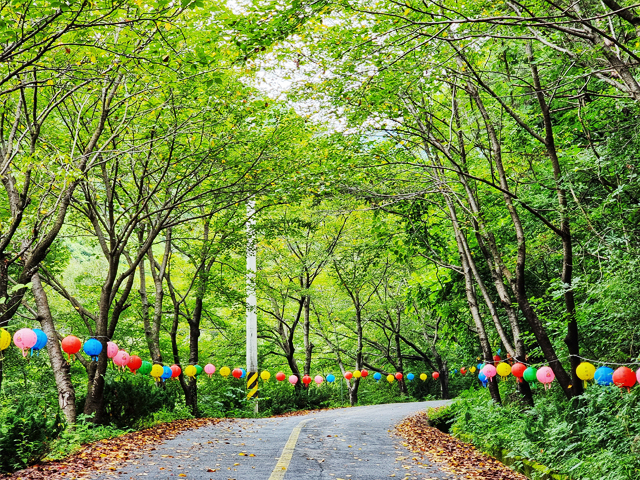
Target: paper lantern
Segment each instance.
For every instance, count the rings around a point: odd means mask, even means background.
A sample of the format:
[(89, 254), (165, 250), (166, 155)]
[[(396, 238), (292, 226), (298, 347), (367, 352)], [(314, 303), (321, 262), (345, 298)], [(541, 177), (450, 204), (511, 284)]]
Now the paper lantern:
[(33, 332), (37, 335), (37, 340), (36, 344), (32, 347), (31, 352), (31, 356), (33, 356), (34, 350), (39, 356), (39, 351), (46, 346), (48, 342), (48, 338), (44, 331), (40, 329), (33, 329)]
[(420, 379), (423, 381), (426, 381), (428, 377), (425, 373), (421, 373), (420, 375)]
[(83, 349), (86, 355), (90, 357), (93, 361), (97, 361), (100, 354), (103, 348), (101, 342), (94, 338), (90, 338), (92, 339), (87, 340), (83, 346)]
[(196, 371), (196, 376), (198, 376), (203, 373), (204, 370), (203, 367), (197, 364), (195, 365)]
[(353, 376), (353, 374), (349, 371), (348, 371), (344, 374), (344, 377), (346, 380), (350, 380)]
[(135, 355), (131, 355), (129, 359), (127, 366), (129, 369), (131, 373), (136, 374), (136, 372), (142, 365), (142, 360), (139, 356)]
[(407, 375), (407, 379), (408, 381), (412, 381), (415, 377), (413, 373), (408, 373)]
[(237, 379), (239, 379), (242, 375), (242, 370), (238, 368), (235, 368), (232, 372), (233, 377)]
[(626, 387), (628, 392), (630, 392), (630, 387), (634, 386), (636, 382), (636, 376), (634, 372), (629, 368), (625, 366), (622, 366), (615, 370), (612, 377), (613, 383), (617, 386), (621, 387)]
[(537, 377), (537, 369), (533, 367), (527, 367), (524, 372), (523, 375), (523, 379), (529, 383), (532, 383), (536, 381)]
[(394, 375), (390, 374), (388, 375), (387, 376), (387, 380), (389, 383), (393, 383), (395, 379)]
[(525, 364), (519, 363), (515, 363), (511, 368), (511, 372), (517, 379), (517, 381), (521, 383), (524, 380), (522, 380), (524, 373), (527, 368)]
[(499, 363), (496, 369), (497, 374), (503, 379), (503, 382), (505, 380), (507, 376), (511, 373), (511, 366), (506, 363), (502, 362), (500, 363)]
[(160, 378), (161, 378), (163, 382), (172, 377), (172, 372), (171, 368), (167, 366), (163, 366), (163, 372)]
[(129, 355), (126, 351), (122, 350), (120, 350), (116, 356), (113, 359), (114, 364), (119, 367), (123, 368), (128, 364), (129, 360)]
[(281, 381), (285, 380), (286, 377), (284, 373), (282, 372), (278, 372), (276, 375), (276, 380), (280, 382)]
[(476, 372), (477, 368), (474, 366), (472, 366), (469, 370), (472, 374)]
[(328, 374), (326, 378), (327, 382), (332, 383), (335, 381), (335, 376), (332, 374)]
[(598, 368), (594, 374), (594, 377), (596, 384), (605, 386), (613, 384), (613, 379), (612, 379), (614, 371), (609, 367), (603, 366)]
[(27, 328), (23, 328), (16, 332), (13, 338), (14, 344), (22, 351), (23, 357), (26, 357), (27, 351), (33, 347), (37, 342), (37, 336), (33, 330)]
[(240, 371), (241, 369), (241, 377), (240, 377), (241, 379), (246, 377), (246, 373), (245, 369), (241, 368)]
[(640, 367), (636, 372), (636, 378), (639, 384), (640, 382)]
[(364, 368), (361, 372), (361, 374), (362, 378), (366, 378), (368, 376), (369, 372), (365, 369)]
[(141, 374), (146, 375), (150, 374), (150, 373), (152, 370), (152, 365), (151, 363), (147, 361), (143, 361), (140, 368), (138, 370)]
[(181, 368), (177, 365), (175, 364), (170, 367), (172, 371), (172, 378), (178, 378), (182, 371)]
[(479, 381), (482, 383), (483, 387), (486, 387), (488, 382), (488, 380), (485, 374), (481, 371), (480, 372), (478, 376)]
[(185, 367), (184, 372), (187, 377), (191, 379), (195, 379), (196, 377), (197, 371), (195, 366), (193, 365), (189, 365)]
[(544, 384), (545, 390), (549, 388), (555, 377), (553, 370), (547, 366), (539, 368), (536, 374), (536, 377), (539, 382)]
[(10, 344), (12, 339), (11, 335), (8, 331), (3, 328), (0, 328), (0, 351), (2, 351), (8, 348)]
[(228, 368), (230, 367), (223, 366), (220, 370), (220, 374), (225, 378), (228, 377), (231, 372), (232, 371)]
[(379, 381), (380, 380), (382, 376), (380, 372), (375, 372), (373, 376), (376, 381)]
[(486, 364), (482, 370), (482, 373), (486, 376), (489, 381), (492, 381), (493, 377), (495, 377), (497, 373), (496, 368), (492, 365), (490, 364)]
[(261, 375), (262, 380), (265, 382), (269, 381), (271, 375), (270, 372), (266, 371), (262, 371), (260, 377)]
[(477, 370), (480, 370), (481, 371), (484, 367), (485, 364), (484, 363), (481, 363), (477, 364)]
[(354, 370), (353, 375), (354, 379), (355, 377), (356, 379), (361, 377), (361, 372), (358, 370)]
[(595, 366), (588, 362), (581, 362), (576, 369), (576, 374), (579, 379), (583, 380), (584, 384), (584, 388), (587, 388), (587, 381), (592, 380), (596, 371)]
[(109, 341), (108, 343), (107, 341), (107, 357), (110, 359), (114, 358), (117, 354), (119, 350), (118, 345), (113, 342)]
[(463, 367), (460, 369), (460, 373), (463, 375), (466, 375), (467, 371), (465, 367)]
[(310, 384), (312, 380), (310, 376), (308, 375), (304, 375), (302, 379), (302, 381), (304, 385), (308, 385)]
[[(150, 373), (150, 374), (156, 381), (160, 381), (160, 379), (162, 376), (164, 372), (164, 370), (163, 366), (158, 364), (154, 364)], [(114, 358), (114, 362), (115, 364), (115, 359), (116, 357), (117, 359), (117, 354)], [(121, 350), (119, 353), (118, 351), (119, 355), (122, 350)]]
[(205, 374), (206, 373), (210, 379), (215, 372), (215, 367), (214, 365), (209, 363), (210, 364), (205, 365), (204, 370)]
[(68, 354), (68, 360), (71, 361), (71, 356), (76, 354), (80, 350), (82, 345), (80, 340), (76, 336), (70, 335), (63, 339), (61, 343), (63, 351)]
[(434, 379), (438, 379), (440, 375), (439, 372), (433, 372), (432, 374), (432, 378)]
[(499, 363), (501, 361), (501, 357), (498, 355), (497, 355), (493, 356), (493, 358), (494, 362)]
[(318, 375), (316, 375), (314, 379), (315, 383), (318, 385), (322, 384), (324, 379), (323, 378), (322, 376)]
[(400, 372), (398, 372), (395, 374), (395, 378), (399, 381), (402, 380), (403, 376), (404, 375)]
[(295, 385), (298, 381), (298, 377), (297, 376), (292, 374), (292, 375), (289, 376), (288, 380), (291, 385)]

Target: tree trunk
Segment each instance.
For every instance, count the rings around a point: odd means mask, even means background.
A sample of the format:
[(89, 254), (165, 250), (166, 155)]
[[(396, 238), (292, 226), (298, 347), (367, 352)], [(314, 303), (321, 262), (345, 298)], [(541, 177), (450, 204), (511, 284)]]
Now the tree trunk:
[(304, 315), (303, 326), (304, 342), (305, 354), (304, 375), (310, 375), (312, 359), (312, 353), (314, 346), (310, 340), (310, 297), (308, 294), (304, 296)]

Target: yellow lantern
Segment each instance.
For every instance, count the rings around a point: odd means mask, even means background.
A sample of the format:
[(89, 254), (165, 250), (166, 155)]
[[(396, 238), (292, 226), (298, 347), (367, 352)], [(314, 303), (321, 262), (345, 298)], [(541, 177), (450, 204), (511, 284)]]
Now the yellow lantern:
[(0, 328), (0, 351), (7, 349), (10, 346), (11, 342), (11, 335), (8, 331), (3, 328)]
[(220, 369), (220, 374), (225, 378), (229, 376), (231, 372), (230, 368), (226, 366), (225, 366)]
[(354, 378), (360, 378), (361, 376), (361, 372), (358, 370), (354, 370), (353, 375)]
[(184, 372), (189, 378), (195, 378), (195, 377), (197, 374), (197, 370), (196, 366), (192, 365), (189, 365), (185, 367)]
[(164, 371), (163, 366), (158, 364), (154, 364), (150, 373), (151, 376), (157, 381), (159, 381), (160, 377), (163, 375)]
[(475, 373), (477, 369), (475, 368), (477, 367), (473, 366), (468, 370), (472, 373)]
[(390, 383), (393, 383), (395, 379), (395, 377), (391, 374), (390, 373), (387, 377), (387, 381)]
[(269, 372), (265, 370), (261, 372), (261, 376), (262, 380), (266, 382), (269, 381), (271, 375), (270, 372)]
[(596, 370), (594, 365), (588, 362), (581, 362), (576, 369), (576, 373), (579, 379), (583, 380), (585, 389), (587, 386), (587, 381), (593, 379)]
[(425, 373), (421, 373), (420, 376), (420, 378), (422, 381), (426, 381), (428, 377), (427, 376)]
[(496, 369), (497, 374), (504, 380), (511, 372), (511, 368), (509, 364), (502, 362), (500, 363), (499, 363)]

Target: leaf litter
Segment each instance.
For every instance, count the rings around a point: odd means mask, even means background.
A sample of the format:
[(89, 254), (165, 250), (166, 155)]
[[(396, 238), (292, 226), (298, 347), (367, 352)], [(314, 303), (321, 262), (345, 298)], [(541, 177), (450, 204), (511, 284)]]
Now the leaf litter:
[(202, 418), (198, 419), (178, 420), (158, 425), (150, 428), (109, 439), (105, 439), (94, 443), (88, 444), (78, 452), (62, 460), (46, 462), (34, 465), (26, 469), (15, 472), (11, 475), (0, 475), (0, 479), (27, 480), (84, 478), (101, 473), (113, 473), (125, 463), (135, 463), (140, 454), (154, 451), (156, 445), (174, 438), (179, 434), (183, 432), (219, 423), (223, 419), (213, 418)]
[[(494, 458), (477, 450), (474, 446), (463, 442), (429, 425), (427, 413), (423, 411), (409, 417), (396, 426), (396, 433), (405, 439), (403, 446), (407, 447), (414, 453), (422, 454), (432, 461), (438, 463), (438, 467), (444, 471), (475, 480), (527, 480), (527, 477), (512, 470)], [(418, 461), (418, 457), (413, 457), (413, 461)]]

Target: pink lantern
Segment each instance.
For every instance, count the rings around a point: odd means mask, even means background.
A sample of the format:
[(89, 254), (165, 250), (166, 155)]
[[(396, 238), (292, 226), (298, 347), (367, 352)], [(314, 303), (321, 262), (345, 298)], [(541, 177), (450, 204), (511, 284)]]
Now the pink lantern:
[(213, 374), (214, 374), (216, 369), (214, 365), (210, 364), (206, 364), (204, 368), (204, 372), (209, 376), (210, 379)]
[(107, 344), (107, 357), (110, 359), (114, 358), (117, 354), (119, 350), (118, 346), (113, 342), (109, 341)]
[(491, 381), (496, 375), (497, 372), (495, 366), (490, 364), (487, 364), (481, 371), (486, 377), (488, 379)]
[(640, 367), (636, 372), (636, 378), (638, 383), (640, 384)]
[(36, 333), (32, 330), (27, 328), (23, 328), (16, 332), (13, 338), (15, 345), (22, 350), (23, 357), (26, 357), (27, 351), (36, 345), (38, 339)]
[(288, 379), (291, 384), (294, 385), (298, 382), (298, 377), (294, 375), (290, 375)]
[(119, 367), (124, 367), (128, 364), (129, 360), (129, 354), (125, 351), (120, 349), (113, 359), (114, 364)]
[(545, 390), (549, 388), (555, 377), (553, 370), (550, 367), (546, 366), (537, 370), (536, 377), (538, 381), (544, 384)]
[[(323, 383), (323, 377), (319, 375), (315, 376), (314, 380), (317, 385), (319, 385)], [(640, 373), (640, 370), (639, 371)]]

